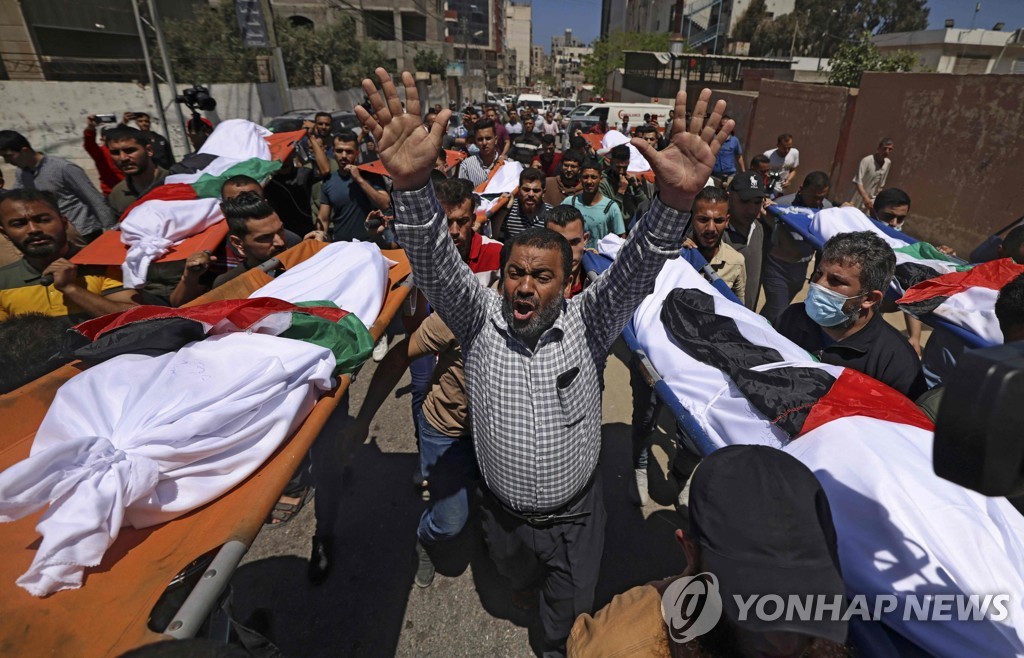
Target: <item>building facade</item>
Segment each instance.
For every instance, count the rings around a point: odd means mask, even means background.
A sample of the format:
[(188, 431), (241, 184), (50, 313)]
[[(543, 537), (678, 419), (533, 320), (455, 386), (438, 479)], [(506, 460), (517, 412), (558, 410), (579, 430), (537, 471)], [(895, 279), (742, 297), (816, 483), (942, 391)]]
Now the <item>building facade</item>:
[(947, 28), (941, 29), (885, 34), (873, 36), (872, 41), (880, 52), (887, 54), (902, 50), (910, 52), (917, 56), (917, 68), (926, 71), (955, 74), (1024, 74), (1024, 29), (1008, 32), (997, 30)]
[(550, 61), (555, 83), (555, 93), (563, 97), (574, 98), (578, 89), (583, 83), (582, 61), (584, 57), (593, 53), (593, 48), (577, 39), (573, 34), (572, 30), (567, 28), (562, 35), (552, 36)]
[(506, 5), (505, 19), (506, 23), (506, 35), (508, 50), (507, 56), (510, 61), (514, 53), (515, 67), (511, 70), (515, 73), (511, 76), (510, 84), (518, 90), (531, 84), (532, 35), (532, 5), (509, 2)]

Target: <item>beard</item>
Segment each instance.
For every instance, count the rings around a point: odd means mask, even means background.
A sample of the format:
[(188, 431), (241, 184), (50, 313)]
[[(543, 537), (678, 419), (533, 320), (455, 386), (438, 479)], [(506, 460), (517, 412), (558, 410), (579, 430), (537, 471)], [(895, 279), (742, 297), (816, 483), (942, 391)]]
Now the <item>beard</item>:
[(538, 297), (534, 296), (530, 298), (519, 298), (525, 301), (531, 301), (534, 305), (534, 313), (530, 318), (524, 321), (515, 318), (512, 299), (507, 295), (502, 296), (502, 313), (507, 325), (513, 333), (525, 342), (532, 342), (539, 338), (544, 332), (553, 325), (561, 312), (561, 308), (564, 300), (558, 296), (545, 306), (540, 306), (540, 301)]
[(59, 253), (63, 245), (53, 238), (47, 238), (40, 242), (24, 242), (15, 245), (26, 257), (35, 258), (47, 258)]

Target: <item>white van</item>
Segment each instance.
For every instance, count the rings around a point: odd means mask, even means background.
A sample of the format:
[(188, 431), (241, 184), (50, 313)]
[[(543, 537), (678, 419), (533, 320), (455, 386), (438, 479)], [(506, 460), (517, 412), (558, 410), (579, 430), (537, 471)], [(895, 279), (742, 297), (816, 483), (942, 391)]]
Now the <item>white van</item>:
[(519, 95), (516, 102), (517, 106), (527, 105), (539, 112), (543, 112), (545, 104), (544, 99), (540, 94), (533, 94), (525, 93)]
[(608, 124), (609, 129), (621, 127), (622, 122), (628, 117), (628, 123), (631, 128), (641, 125), (645, 114), (650, 114), (658, 118), (658, 125), (664, 128), (668, 118), (668, 113), (673, 108), (671, 104), (651, 103), (629, 103), (608, 102), (604, 103), (584, 103), (575, 108), (569, 117), (570, 120), (584, 116), (597, 117)]

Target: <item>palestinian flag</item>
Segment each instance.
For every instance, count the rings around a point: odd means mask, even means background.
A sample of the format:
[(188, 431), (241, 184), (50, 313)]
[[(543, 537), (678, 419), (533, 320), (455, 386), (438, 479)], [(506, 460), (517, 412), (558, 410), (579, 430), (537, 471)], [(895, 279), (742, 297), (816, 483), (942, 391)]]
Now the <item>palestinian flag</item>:
[(902, 247), (894, 248), (896, 259), (895, 275), (893, 284), (901, 293), (922, 282), (951, 273), (970, 270), (971, 266), (956, 258), (943, 253), (930, 244), (922, 241), (918, 241)]
[(220, 123), (199, 152), (188, 156), (174, 166), (163, 184), (154, 188), (124, 211), (121, 217), (121, 231), (107, 231), (76, 254), (72, 260), (78, 264), (121, 266), (126, 287), (137, 288), (144, 284), (150, 263), (181, 260), (198, 251), (215, 251), (229, 232), (222, 216), (207, 200), (216, 200), (225, 181), (236, 175), (247, 175), (261, 182), (280, 168), (282, 160), (292, 156), (296, 142), (305, 137), (305, 131), (274, 134), (261, 126), (247, 120), (230, 120)]
[(328, 348), (334, 353), (337, 363), (335, 374), (350, 373), (360, 366), (372, 352), (374, 341), (359, 317), (327, 301), (318, 301), (295, 304), (274, 298), (260, 298), (220, 301), (177, 309), (158, 306), (138, 306), (126, 311), (86, 321), (68, 330), (61, 351), (64, 358), (76, 358), (92, 363), (101, 362), (122, 354), (134, 353), (152, 356), (178, 350), (190, 343), (214, 335), (237, 332), (260, 333), (310, 342)]
[(933, 430), (932, 422), (909, 399), (883, 383), (854, 370), (811, 362), (769, 369), (764, 367), (785, 362), (780, 352), (772, 347), (752, 342), (743, 335), (734, 319), (715, 313), (715, 298), (705, 291), (679, 288), (669, 292), (662, 307), (661, 320), (674, 343), (697, 360), (726, 374), (754, 408), (793, 439), (839, 418), (859, 416), (912, 425), (927, 430)]
[(973, 333), (989, 344), (1003, 344), (1003, 338), (994, 310), (999, 291), (1006, 285), (1024, 273), (1024, 265), (1018, 265), (1011, 259), (1007, 258), (976, 265), (968, 270), (961, 270), (919, 282), (909, 289), (897, 302), (901, 309), (917, 317), (930, 313), (939, 318)]

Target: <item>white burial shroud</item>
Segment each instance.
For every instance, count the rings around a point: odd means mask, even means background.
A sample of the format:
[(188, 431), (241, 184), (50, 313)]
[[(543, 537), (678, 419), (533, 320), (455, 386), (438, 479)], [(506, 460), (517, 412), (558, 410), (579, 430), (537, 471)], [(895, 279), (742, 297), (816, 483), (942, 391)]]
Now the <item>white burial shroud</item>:
[[(733, 318), (746, 340), (778, 350), (784, 361), (762, 369), (799, 365), (826, 369), (838, 377), (842, 368), (814, 362), (806, 352), (776, 332), (764, 318), (725, 298), (683, 259), (667, 261), (655, 284), (655, 291), (642, 302), (632, 318), (638, 341), (683, 407), (693, 415), (716, 445), (759, 444), (781, 448), (798, 458), (816, 474), (829, 499), (838, 536), (840, 560), (848, 594), (892, 594), (902, 600), (911, 594), (1010, 594), (1008, 621), (956, 621), (955, 607), (952, 621), (919, 621), (903, 618), (904, 607), (884, 617), (885, 623), (933, 655), (956, 657), (971, 655), (1024, 655), (1024, 533), (1024, 518), (1003, 498), (988, 498), (935, 476), (932, 466), (933, 433), (910, 425), (857, 416), (833, 420), (792, 441), (752, 405), (726, 374), (690, 356), (671, 340), (659, 317), (666, 296), (675, 288), (698, 289), (714, 297), (716, 314)], [(612, 234), (599, 243), (599, 252), (614, 258), (624, 240)]]
[[(14, 521), (49, 505), (36, 528), (44, 538), (29, 569), (16, 583), (38, 597), (82, 585), (84, 568), (97, 565), (124, 525), (141, 528), (167, 521), (218, 498), (254, 472), (303, 421), (322, 391), (332, 388), (335, 359), (331, 350), (310, 343), (258, 333), (229, 333), (192, 343), (176, 352), (157, 356), (123, 355), (89, 368), (60, 387), (38, 431), (29, 458), (0, 473), (0, 521)], [(278, 296), (288, 301), (329, 300), (354, 313), (368, 326), (376, 320), (385, 297), (388, 262), (374, 244), (341, 243), (328, 247), (275, 280)], [(263, 322), (266, 331), (280, 331), (281, 324)]]
[(133, 209), (120, 224), (121, 240), (128, 248), (124, 262), (121, 267), (124, 287), (134, 289), (145, 285), (149, 267), (153, 261), (167, 253), (170, 247), (224, 220), (219, 199), (171, 200), (160, 200), (154, 199), (145, 202)]

